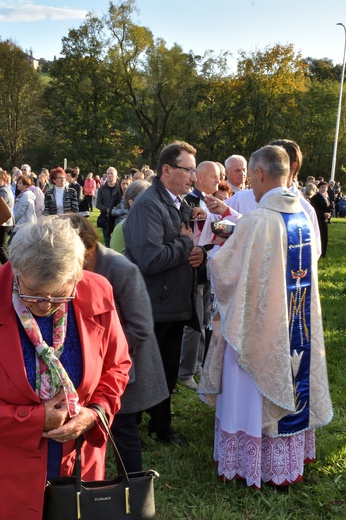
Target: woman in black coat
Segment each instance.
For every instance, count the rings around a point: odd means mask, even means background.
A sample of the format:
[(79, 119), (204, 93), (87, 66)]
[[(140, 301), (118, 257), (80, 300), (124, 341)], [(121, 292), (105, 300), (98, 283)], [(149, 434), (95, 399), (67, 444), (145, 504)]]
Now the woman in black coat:
[(316, 212), (317, 217), (320, 230), (322, 251), (321, 257), (325, 257), (326, 253), (328, 238), (328, 226), (332, 213), (333, 207), (331, 202), (328, 196), (328, 183), (324, 182), (320, 182), (317, 186), (319, 190), (310, 200), (311, 204), (314, 208)]
[(79, 209), (76, 189), (66, 186), (66, 172), (60, 167), (51, 170), (50, 175), (50, 179), (53, 185), (53, 188), (46, 191), (45, 196), (45, 202), (44, 215), (53, 215), (71, 212), (77, 213)]

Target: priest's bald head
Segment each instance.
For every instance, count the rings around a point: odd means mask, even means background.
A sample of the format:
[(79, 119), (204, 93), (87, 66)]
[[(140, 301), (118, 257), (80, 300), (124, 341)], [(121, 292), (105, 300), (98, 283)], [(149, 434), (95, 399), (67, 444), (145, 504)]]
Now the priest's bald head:
[(283, 147), (275, 145), (268, 145), (261, 148), (252, 154), (250, 158), (248, 172), (251, 182), (251, 186), (254, 192), (256, 202), (260, 201), (264, 194), (274, 188), (280, 187), (287, 188), (287, 179), (290, 173), (290, 164), (289, 157), (286, 151)]

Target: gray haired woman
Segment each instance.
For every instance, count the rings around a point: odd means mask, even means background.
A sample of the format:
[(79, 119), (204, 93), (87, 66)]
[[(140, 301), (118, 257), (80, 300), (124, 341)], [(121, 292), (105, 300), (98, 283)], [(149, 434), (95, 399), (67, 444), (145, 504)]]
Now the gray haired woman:
[(128, 380), (128, 372), (131, 364), (126, 341), (116, 313), (111, 287), (103, 277), (83, 271), (85, 247), (69, 222), (50, 215), (39, 219), (37, 223), (27, 223), (19, 228), (9, 247), (9, 261), (0, 268), (0, 285), (2, 289), (0, 304), (0, 447), (2, 494), (0, 504), (0, 518), (24, 518), (28, 520), (41, 520), (46, 479), (73, 474), (76, 438), (83, 434), (83, 479), (92, 480), (104, 478), (106, 438), (105, 432), (98, 425), (92, 405), (97, 404), (103, 407), (111, 420), (120, 407), (120, 398)]

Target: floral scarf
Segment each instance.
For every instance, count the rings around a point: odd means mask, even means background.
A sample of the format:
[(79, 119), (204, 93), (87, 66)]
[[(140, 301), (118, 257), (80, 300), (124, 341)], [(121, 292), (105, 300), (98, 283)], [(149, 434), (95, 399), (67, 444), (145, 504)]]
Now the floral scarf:
[(36, 350), (36, 392), (43, 401), (53, 398), (63, 387), (70, 417), (78, 415), (80, 408), (78, 401), (78, 395), (74, 386), (62, 364), (59, 359), (63, 351), (66, 334), (67, 324), (67, 314), (68, 304), (64, 303), (54, 312), (53, 319), (53, 346), (50, 346), (43, 340), (40, 329), (34, 317), (29, 309), (24, 305), (20, 299), (17, 285), (15, 279), (13, 285), (12, 299), (13, 305), (25, 331)]

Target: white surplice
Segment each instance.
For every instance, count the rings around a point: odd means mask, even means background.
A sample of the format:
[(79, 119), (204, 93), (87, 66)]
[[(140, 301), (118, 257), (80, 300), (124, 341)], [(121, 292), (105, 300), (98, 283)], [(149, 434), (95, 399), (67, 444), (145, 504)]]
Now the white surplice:
[(311, 340), (309, 429), (281, 437), (278, 432), (279, 420), (295, 411), (288, 326), (286, 279), (287, 233), (281, 213), (300, 213), (301, 208), (297, 198), (286, 191), (275, 190), (263, 198), (256, 209), (239, 220), (234, 233), (220, 249), (211, 262), (212, 279), (221, 319), (221, 325), (215, 329), (198, 391), (208, 396), (216, 395), (215, 456), (219, 469), (219, 474), (229, 479), (238, 476), (245, 479), (249, 485), (260, 487), (261, 481), (270, 481), (277, 485), (295, 482), (301, 478), (305, 459), (315, 459), (314, 428), (328, 423), (332, 417), (332, 409), (328, 385), (320, 304), (317, 283), (317, 264), (314, 234), (311, 229), (312, 272), (311, 297)]

